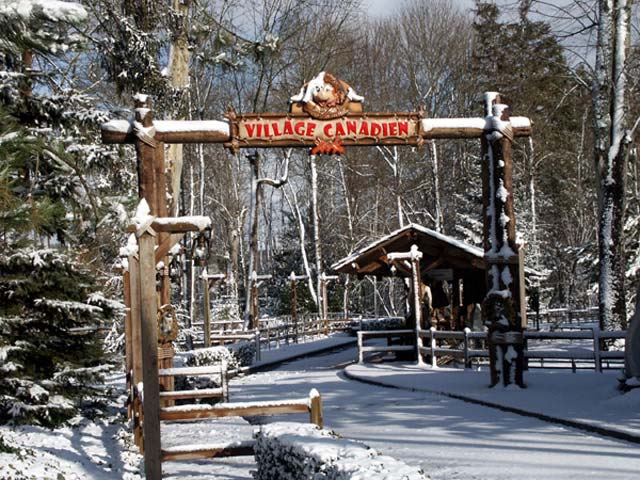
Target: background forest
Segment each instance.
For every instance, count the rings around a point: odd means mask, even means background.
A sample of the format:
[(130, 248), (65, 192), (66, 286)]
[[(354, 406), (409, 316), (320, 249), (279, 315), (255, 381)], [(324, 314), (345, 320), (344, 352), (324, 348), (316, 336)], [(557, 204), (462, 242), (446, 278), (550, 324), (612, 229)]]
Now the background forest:
[[(516, 227), (527, 246), (527, 266), (539, 272), (542, 306), (598, 306), (599, 224), (607, 199), (598, 152), (604, 149), (602, 131), (615, 116), (615, 107), (601, 108), (616, 81), (612, 26), (621, 14), (606, 11), (616, 2), (589, 0), (500, 2), (477, 2), (471, 12), (450, 0), (399, 1), (392, 15), (371, 18), (359, 0), (86, 0), (77, 4), (37, 0), (0, 3), (0, 156), (0, 269), (1, 369), (9, 375), (0, 380), (0, 391), (13, 392), (27, 353), (36, 347), (14, 341), (43, 328), (41, 319), (59, 311), (60, 320), (46, 338), (54, 338), (67, 328), (91, 321), (120, 322), (118, 304), (107, 299), (119, 297), (119, 249), (127, 243), (125, 228), (138, 201), (135, 153), (130, 146), (105, 146), (99, 140), (99, 124), (111, 118), (131, 118), (135, 92), (150, 94), (156, 119), (221, 119), (231, 107), (237, 112), (286, 111), (289, 97), (320, 71), (328, 71), (349, 82), (364, 99), (366, 111), (410, 111), (422, 109), (428, 117), (483, 117), (482, 93), (498, 90), (514, 115), (529, 116), (534, 122), (533, 140), (515, 142)], [(175, 214), (211, 216), (213, 225), (206, 262), (209, 273), (226, 272), (225, 303), (243, 309), (248, 272), (273, 275), (260, 308), (269, 314), (288, 313), (288, 274), (309, 274), (306, 288), (298, 288), (299, 308), (317, 310), (317, 277), (339, 259), (372, 240), (410, 223), (417, 223), (479, 246), (482, 242), (480, 152), (478, 141), (434, 141), (421, 148), (351, 148), (343, 155), (311, 158), (306, 150), (241, 151), (234, 155), (218, 145), (171, 146), (167, 154), (171, 185), (170, 210)], [(640, 182), (635, 144), (629, 143), (622, 168), (622, 235), (612, 242), (627, 255), (621, 267), (630, 293), (639, 268)], [(331, 310), (401, 313), (392, 282), (352, 278), (330, 286)], [(182, 255), (171, 264), (172, 273), (179, 282), (183, 313), (197, 313), (195, 280), (201, 269), (193, 239), (186, 238)], [(631, 120), (637, 117), (638, 58), (635, 34), (622, 39), (631, 46), (623, 65), (626, 82), (622, 108)], [(94, 373), (89, 353), (64, 360), (59, 382), (69, 382), (70, 372)], [(79, 276), (75, 285), (55, 280), (62, 269)], [(54, 395), (50, 384), (30, 393), (28, 384), (24, 396)], [(31, 383), (53, 375), (48, 372), (30, 372)], [(608, 38), (601, 38), (604, 20), (611, 21)]]

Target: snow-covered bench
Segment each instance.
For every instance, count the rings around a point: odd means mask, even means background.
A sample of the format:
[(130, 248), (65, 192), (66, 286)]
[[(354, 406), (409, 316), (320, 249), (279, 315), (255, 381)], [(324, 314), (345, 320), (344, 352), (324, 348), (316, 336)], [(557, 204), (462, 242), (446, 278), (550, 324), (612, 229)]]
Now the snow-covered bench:
[(370, 479), (401, 480), (425, 480), (429, 478), (417, 467), (409, 466), (391, 457), (383, 455), (359, 442), (339, 438), (335, 433), (320, 429), (312, 425), (283, 422), (262, 425), (256, 433), (255, 453), (257, 468), (254, 478), (258, 480), (307, 480), (324, 479), (329, 480)]

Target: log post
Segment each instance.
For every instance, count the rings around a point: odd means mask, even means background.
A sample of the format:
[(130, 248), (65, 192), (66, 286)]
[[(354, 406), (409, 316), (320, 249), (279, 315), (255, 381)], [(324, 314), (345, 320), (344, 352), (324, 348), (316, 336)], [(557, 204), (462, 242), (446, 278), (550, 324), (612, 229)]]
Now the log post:
[(204, 346), (205, 348), (209, 348), (211, 345), (210, 301), (209, 286), (209, 282), (207, 273), (207, 269), (205, 268), (202, 273), (201, 278), (202, 278), (203, 300), (204, 326), (203, 324)]
[(142, 366), (142, 362), (141, 343), (142, 345), (141, 332), (140, 289), (140, 264), (137, 255), (130, 254), (128, 258), (130, 283), (131, 321), (132, 365), (133, 374), (132, 381), (134, 386), (143, 381)]
[(312, 389), (309, 394), (310, 398), (310, 422), (316, 425), (320, 428), (323, 428), (322, 402), (322, 399), (319, 393), (316, 389)]
[(258, 279), (257, 272), (254, 270), (252, 273), (250, 285), (251, 291), (251, 324), (249, 325), (249, 329), (255, 329), (258, 324), (259, 307), (258, 300)]
[(412, 290), (414, 306), (415, 320), (416, 349), (417, 363), (420, 366), (425, 365), (422, 357), (421, 348), (423, 346), (421, 334), (422, 315), (421, 300), (421, 290), (420, 286), (421, 282), (420, 265), (420, 261), (422, 258), (422, 254), (415, 243), (410, 249), (411, 257), (412, 279)]
[(123, 291), (125, 308), (126, 312), (124, 329), (125, 341), (125, 359), (126, 379), (127, 383), (126, 388), (130, 395), (127, 410), (127, 415), (128, 419), (132, 419), (133, 397), (132, 399), (133, 373), (132, 346), (131, 304), (131, 284), (128, 263), (123, 266)]
[(508, 107), (500, 103), (499, 94), (489, 91), (485, 96), (487, 116), (487, 129), (482, 137), (483, 179), (484, 245), (487, 268), (488, 292), (483, 304), (483, 316), (489, 324), (489, 333), (488, 338), (490, 357), (491, 387), (498, 384), (505, 386), (514, 383), (523, 388), (524, 348), (523, 332), (520, 317), (520, 281), (518, 247), (515, 240), (515, 218), (513, 206), (512, 158), (511, 153), (514, 134), (509, 118)]
[(292, 321), (296, 335), (295, 342), (298, 343), (297, 334), (298, 329), (297, 320), (297, 284), (296, 280), (297, 278), (294, 272), (291, 272), (290, 276), (291, 294), (291, 315)]
[(140, 263), (140, 271), (139, 280), (140, 284), (142, 359), (143, 381), (143, 401), (144, 421), (143, 426), (145, 451), (144, 455), (145, 475), (148, 480), (161, 480), (161, 466), (160, 419), (159, 413), (160, 409), (158, 363), (157, 305), (156, 282), (156, 267), (154, 251), (156, 242), (154, 231), (149, 227), (138, 235)]

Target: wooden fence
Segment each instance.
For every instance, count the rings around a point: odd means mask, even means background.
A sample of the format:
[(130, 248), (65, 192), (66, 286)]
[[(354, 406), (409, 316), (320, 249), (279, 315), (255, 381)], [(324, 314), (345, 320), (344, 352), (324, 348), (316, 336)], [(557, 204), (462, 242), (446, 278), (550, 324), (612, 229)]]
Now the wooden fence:
[[(212, 418), (229, 417), (263, 416), (298, 413), (309, 413), (310, 422), (323, 428), (322, 399), (317, 390), (312, 389), (307, 398), (286, 400), (254, 402), (228, 402), (213, 404), (194, 404), (175, 406), (161, 406), (158, 419), (163, 422), (193, 420)], [(228, 443), (221, 442), (209, 444), (187, 445), (161, 449), (161, 461), (188, 460), (247, 455), (253, 455), (253, 440)], [(220, 397), (228, 399), (228, 384), (226, 380), (226, 366), (220, 367), (214, 366), (159, 369), (159, 377), (167, 377), (221, 374), (223, 379), (222, 388), (185, 391), (179, 392), (182, 396), (173, 398), (187, 398)], [(142, 383), (132, 386), (132, 417), (135, 442), (143, 455), (145, 450), (144, 439), (144, 418), (143, 403), (144, 391)]]
[[(527, 359), (540, 360), (542, 367), (545, 359), (570, 361), (574, 372), (576, 369), (576, 360), (592, 361), (596, 371), (601, 373), (603, 361), (619, 361), (624, 359), (624, 351), (608, 351), (602, 349), (604, 339), (624, 339), (627, 332), (621, 331), (607, 332), (593, 328), (573, 331), (525, 331), (524, 336), (527, 346), (534, 341), (581, 340), (590, 340), (590, 348), (583, 347), (575, 348), (526, 348), (525, 355)], [(461, 331), (440, 331), (433, 328), (418, 332), (424, 346), (418, 346), (421, 355), (430, 357), (432, 367), (437, 367), (438, 359), (442, 360), (454, 358), (463, 361), (465, 368), (469, 367), (473, 358), (488, 358), (489, 353), (486, 348), (487, 332), (473, 332), (468, 329)], [(413, 338), (416, 334), (414, 330), (391, 330), (387, 331), (358, 331), (358, 362), (364, 363), (364, 353), (379, 352), (415, 351), (416, 345), (400, 345), (396, 340)], [(387, 338), (387, 345), (365, 345), (365, 339)]]

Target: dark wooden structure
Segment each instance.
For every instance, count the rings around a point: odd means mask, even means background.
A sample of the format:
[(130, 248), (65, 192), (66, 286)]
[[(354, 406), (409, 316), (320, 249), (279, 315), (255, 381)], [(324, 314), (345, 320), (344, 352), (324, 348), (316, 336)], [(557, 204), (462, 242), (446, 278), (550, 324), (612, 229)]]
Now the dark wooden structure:
[(448, 299), (451, 317), (447, 325), (435, 324), (436, 328), (447, 328), (462, 329), (465, 325), (466, 306), (482, 303), (487, 293), (486, 276), (487, 266), (482, 249), (457, 240), (417, 224), (409, 224), (373, 242), (334, 264), (332, 268), (340, 273), (353, 274), (361, 278), (366, 275), (371, 275), (379, 278), (392, 276), (411, 277), (411, 265), (407, 262), (392, 261), (388, 257), (389, 253), (408, 252), (414, 244), (422, 254), (420, 262), (420, 279), (423, 285), (429, 286), (432, 291), (434, 306), (442, 306), (442, 299), (435, 296), (441, 296), (440, 285), (445, 282), (449, 285)]

